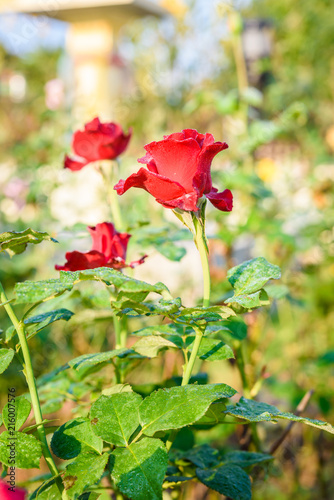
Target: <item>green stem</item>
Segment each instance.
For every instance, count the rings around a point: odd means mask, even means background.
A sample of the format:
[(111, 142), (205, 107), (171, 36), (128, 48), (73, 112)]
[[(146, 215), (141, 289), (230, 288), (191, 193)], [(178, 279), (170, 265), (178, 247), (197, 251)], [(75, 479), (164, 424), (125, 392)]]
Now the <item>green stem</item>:
[[(210, 303), (211, 283), (208, 256), (208, 248), (205, 233), (205, 220), (204, 215), (205, 205), (199, 217), (194, 213), (192, 213), (192, 219), (194, 227), (194, 240), (200, 255), (203, 274), (203, 307), (209, 307)], [(184, 366), (184, 371), (181, 385), (184, 386), (188, 384), (190, 379), (204, 332), (204, 330), (194, 327), (196, 334), (195, 339), (190, 357), (188, 361)], [(166, 444), (167, 451), (169, 451), (177, 434), (178, 430), (172, 430)], [(191, 227), (186, 224), (189, 228)]]
[[(126, 348), (127, 340), (127, 332), (126, 325), (124, 325), (124, 318), (120, 318), (115, 315), (114, 314), (113, 319), (115, 334), (115, 348), (118, 349)], [(124, 373), (124, 368), (122, 360), (115, 361), (115, 366), (116, 384), (124, 383), (125, 374)]]
[[(194, 240), (200, 255), (203, 273), (203, 307), (208, 307), (210, 304), (210, 296), (211, 288), (210, 273), (208, 257), (208, 250), (204, 227), (204, 216), (201, 220), (193, 213), (193, 222), (195, 231), (194, 236)], [(182, 382), (182, 386), (187, 385), (190, 379), (204, 332), (205, 331), (199, 328), (195, 328), (196, 334), (190, 358), (188, 362), (185, 366)]]
[(189, 382), (192, 372), (197, 356), (201, 341), (203, 337), (204, 331), (200, 329), (196, 329), (196, 334), (195, 339), (190, 357), (188, 363), (185, 367), (185, 369), (182, 380), (182, 386), (187, 385)]
[(122, 338), (121, 323), (119, 318), (115, 315), (113, 316), (113, 320), (115, 335), (115, 349), (119, 349), (123, 347), (122, 344)]
[[(56, 483), (61, 494), (63, 490), (62, 481), (48, 446), (45, 430), (43, 424), (43, 419), (38, 394), (36, 383), (33, 372), (32, 363), (29, 349), (24, 329), (24, 324), (18, 320), (10, 304), (8, 302), (4, 307), (18, 334), (24, 362), (23, 364), (24, 372), (29, 390), (36, 423), (38, 435), (41, 443), (43, 455), (50, 471), (56, 479)], [(0, 284), (0, 291), (1, 301), (4, 302), (8, 300), (1, 283)]]
[(124, 230), (122, 217), (119, 203), (118, 196), (116, 192), (113, 188), (113, 186), (109, 186), (108, 185), (110, 206), (113, 219), (116, 229), (120, 231)]
[(208, 307), (210, 304), (211, 282), (210, 277), (210, 273), (208, 257), (208, 250), (205, 233), (204, 226), (204, 222), (202, 223), (194, 214), (193, 219), (195, 233), (194, 240), (200, 255), (203, 274), (203, 307)]

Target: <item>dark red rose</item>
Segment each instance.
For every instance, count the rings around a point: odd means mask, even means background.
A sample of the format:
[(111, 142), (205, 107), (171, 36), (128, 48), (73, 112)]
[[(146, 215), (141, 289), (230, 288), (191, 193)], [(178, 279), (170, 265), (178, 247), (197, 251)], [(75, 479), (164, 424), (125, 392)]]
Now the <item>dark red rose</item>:
[(223, 211), (231, 211), (233, 203), (232, 193), (227, 189), (219, 193), (217, 189), (213, 187), (210, 170), (212, 161), (216, 154), (228, 147), (227, 143), (216, 142), (211, 134), (200, 134), (195, 130), (187, 129), (179, 133), (175, 133), (165, 137), (162, 141), (151, 143), (145, 146), (147, 152), (146, 156), (138, 160), (139, 163), (147, 164), (147, 168), (140, 168), (138, 172), (131, 175), (125, 180), (121, 180), (113, 187), (120, 196), (132, 187), (142, 188), (154, 196), (159, 203), (168, 208), (177, 208), (187, 211), (198, 211), (198, 201), (204, 194), (215, 207)]
[(7, 475), (7, 479), (5, 480), (0, 479), (0, 496), (1, 500), (24, 500), (27, 498), (27, 494), (26, 490), (13, 486), (14, 491), (10, 490), (11, 486), (9, 482), (5, 482), (10, 480), (10, 476)]
[(55, 265), (56, 270), (71, 271), (76, 271), (101, 267), (110, 267), (116, 269), (121, 269), (127, 267), (133, 268), (143, 263), (147, 256), (144, 256), (140, 259), (129, 264), (125, 263), (128, 242), (131, 236), (130, 234), (117, 232), (112, 223), (104, 222), (106, 223), (97, 224), (96, 227), (88, 227), (93, 243), (91, 251), (84, 253), (76, 251), (71, 252), (67, 252), (65, 256), (67, 261), (63, 266)]
[(126, 149), (131, 137), (131, 131), (126, 135), (119, 124), (113, 123), (101, 123), (97, 116), (90, 122), (86, 124), (83, 131), (78, 130), (74, 133), (72, 141), (72, 148), (77, 158), (72, 159), (68, 156), (65, 157), (64, 166), (73, 171), (80, 170), (89, 163), (101, 160), (112, 160), (118, 157)]

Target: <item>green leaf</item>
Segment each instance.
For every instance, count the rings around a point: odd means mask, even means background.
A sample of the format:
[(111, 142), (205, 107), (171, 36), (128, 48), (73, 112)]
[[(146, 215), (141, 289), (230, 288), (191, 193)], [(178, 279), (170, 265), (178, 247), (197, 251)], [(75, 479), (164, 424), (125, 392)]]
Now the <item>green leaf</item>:
[(282, 276), (279, 267), (269, 263), (264, 257), (260, 257), (245, 262), (233, 268), (228, 271), (228, 279), (234, 289), (234, 295), (224, 301), (227, 303), (233, 303), (235, 302), (248, 309), (262, 305), (263, 295), (263, 291), (261, 297), (261, 291), (266, 283), (272, 279), (278, 279)]
[(108, 284), (111, 283), (116, 287), (118, 291), (127, 291), (132, 293), (143, 292), (155, 292), (161, 294), (167, 290), (166, 286), (162, 283), (158, 283), (154, 285), (128, 277), (122, 273), (113, 269), (105, 267), (81, 271), (75, 273), (71, 273), (63, 271), (60, 272), (60, 279), (64, 282), (71, 282), (73, 283), (80, 280), (95, 280), (102, 281)]
[(122, 357), (129, 353), (133, 352), (131, 349), (122, 348), (100, 353), (95, 353), (82, 355), (69, 361), (68, 364), (73, 368), (77, 370), (86, 368), (90, 368), (96, 365), (107, 362), (116, 357)]
[(161, 299), (157, 302), (153, 304), (147, 303), (145, 304), (149, 309), (151, 313), (156, 314), (166, 315), (173, 314), (179, 311), (180, 308), (182, 304), (181, 303), (181, 299), (179, 298), (174, 298), (176, 299), (164, 300), (166, 299)]
[(69, 499), (77, 499), (80, 494), (83, 493), (86, 488), (93, 485), (98, 482), (101, 478), (108, 461), (109, 455), (106, 453), (100, 456), (88, 452), (80, 454), (77, 458), (66, 467), (66, 471), (63, 478), (63, 483)]
[(265, 291), (266, 290), (261, 290), (254, 293), (247, 295), (243, 295), (238, 297), (234, 296), (230, 298), (226, 299), (226, 302), (233, 302), (238, 304), (246, 309), (251, 309), (260, 307), (265, 306), (271, 304)]
[(19, 232), (11, 231), (13, 232), (5, 232), (0, 235), (0, 252), (5, 251), (11, 256), (24, 252), (28, 244), (29, 243), (38, 244), (45, 240), (56, 242), (48, 233), (36, 231), (28, 227), (26, 230)]
[(202, 445), (194, 447), (186, 452), (182, 457), (192, 463), (197, 467), (201, 468), (214, 467), (220, 463), (218, 450), (211, 447), (207, 444)]
[[(218, 339), (209, 338), (203, 337), (198, 352), (198, 357), (203, 360), (214, 361), (229, 359), (234, 358), (234, 354), (232, 349), (225, 343)], [(190, 352), (192, 351), (193, 343), (188, 347)]]
[(89, 491), (84, 493), (78, 497), (78, 500), (96, 500), (101, 497), (101, 492), (97, 492), (93, 491), (89, 492)]
[(226, 464), (232, 464), (237, 465), (242, 468), (246, 468), (255, 465), (273, 460), (274, 458), (273, 456), (268, 454), (262, 453), (243, 451), (236, 450), (238, 451), (233, 451), (225, 453), (221, 456), (221, 461)]
[[(177, 334), (177, 329), (174, 327), (179, 325), (168, 324), (168, 325), (164, 324), (164, 325), (149, 326), (139, 330), (132, 333), (132, 335), (141, 336), (164, 335), (173, 335)], [(184, 327), (182, 327), (183, 331)]]
[(7, 345), (17, 333), (15, 328), (14, 325), (12, 325), (8, 327), (5, 332), (5, 337), (4, 341)]
[(151, 358), (158, 356), (159, 351), (169, 348), (176, 348), (177, 346), (172, 342), (160, 336), (156, 336), (152, 335), (154, 336), (149, 336), (141, 338), (140, 340), (135, 343), (132, 347), (135, 351), (144, 356)]
[(22, 426), (27, 419), (30, 413), (31, 409), (31, 404), (23, 395), (18, 397), (14, 398), (12, 402), (8, 402), (5, 406), (2, 411), (3, 422), (8, 431), (18, 431)]
[(251, 500), (252, 495), (251, 492), (251, 482), (249, 477), (244, 470), (237, 466), (233, 465), (225, 465), (216, 469), (196, 469), (196, 475), (201, 482), (210, 488), (234, 500)]
[(237, 317), (235, 318), (231, 318), (225, 323), (228, 329), (228, 331), (224, 332), (224, 335), (226, 335), (234, 340), (240, 340), (238, 341), (244, 340), (247, 336), (247, 325), (241, 318)]
[(126, 392), (107, 396), (102, 396), (92, 405), (90, 417), (94, 433), (105, 441), (118, 446), (126, 446), (129, 439), (139, 425), (139, 420), (138, 409), (142, 401), (142, 396), (133, 392)]
[(24, 322), (25, 325), (31, 325), (33, 326), (28, 326), (27, 331), (27, 339), (31, 338), (40, 331), (46, 327), (50, 324), (59, 320), (63, 320), (68, 321), (72, 317), (74, 313), (66, 309), (63, 308), (44, 313), (25, 319)]
[(282, 419), (304, 423), (328, 432), (334, 434), (334, 429), (330, 424), (323, 421), (308, 418), (294, 415), (295, 414), (280, 411), (276, 407), (266, 403), (263, 403), (241, 397), (239, 401), (236, 405), (228, 405), (226, 411), (227, 414), (243, 419), (254, 422), (267, 421), (276, 421), (276, 419)]
[(133, 390), (130, 384), (124, 383), (126, 384), (117, 384), (113, 386), (102, 390), (102, 395), (107, 396), (111, 396), (109, 395), (127, 392), (133, 392)]
[(185, 248), (181, 247), (178, 246), (171, 242), (166, 242), (164, 243), (156, 246), (156, 248), (163, 256), (172, 261), (180, 261), (186, 254), (187, 253)]
[(7, 369), (11, 362), (13, 358), (15, 353), (14, 350), (10, 349), (0, 349), (0, 374), (2, 373)]
[(172, 488), (177, 485), (184, 482), (189, 481), (190, 481), (195, 478), (190, 476), (170, 475), (165, 478), (164, 482), (167, 486), (168, 488)]
[(78, 418), (69, 421), (62, 425), (54, 434), (51, 441), (51, 447), (54, 454), (60, 458), (65, 459), (72, 459), (79, 455), (79, 453), (86, 451), (91, 451), (93, 450), (100, 454), (102, 453), (103, 442), (93, 431), (89, 418)]
[(177, 318), (190, 324), (195, 323), (200, 321), (205, 322), (211, 322), (220, 321), (228, 318), (231, 316), (235, 316), (235, 312), (230, 308), (226, 306), (211, 306), (209, 307), (202, 307), (184, 308), (181, 313)]
[(237, 392), (225, 384), (209, 384), (204, 386), (196, 385), (190, 385), (159, 390), (153, 393), (145, 399), (139, 408), (140, 421), (145, 435), (152, 436), (158, 431), (182, 428), (195, 422), (203, 416), (212, 402), (222, 398), (227, 398), (232, 396)]
[(55, 481), (53, 478), (50, 479), (44, 482), (33, 492), (29, 498), (29, 500), (59, 500), (59, 490)]
[(49, 414), (54, 413), (61, 409), (65, 399), (64, 397), (60, 397), (58, 398), (50, 399), (45, 403), (41, 405), (41, 408), (42, 414), (46, 415)]
[(33, 436), (21, 432), (13, 431), (5, 431), (0, 436), (0, 461), (7, 466), (14, 466), (22, 469), (39, 468), (39, 464), (42, 453), (40, 442)]
[(69, 291), (73, 288), (72, 284), (63, 283), (58, 279), (51, 279), (49, 280), (33, 282), (35, 281), (28, 281), (16, 283), (14, 291), (16, 295), (16, 304), (22, 303), (23, 304), (40, 302), (48, 299), (52, 297), (62, 295), (65, 291)]
[(226, 404), (223, 402), (217, 402), (212, 404), (211, 404), (207, 411), (206, 412), (203, 417), (196, 422), (196, 426), (200, 425), (203, 426), (212, 426), (220, 423), (224, 421), (226, 417), (225, 411), (226, 409)]
[(131, 445), (125, 449), (119, 448), (112, 452), (113, 459), (111, 476), (115, 482), (117, 488), (124, 494), (133, 500), (162, 500), (162, 486), (167, 468), (168, 456), (164, 445), (160, 440), (156, 439), (145, 438), (140, 441)]
[(269, 297), (277, 300), (281, 299), (289, 295), (289, 289), (286, 285), (282, 284), (279, 285), (275, 284), (268, 284), (268, 285), (264, 287), (264, 288), (266, 292)]

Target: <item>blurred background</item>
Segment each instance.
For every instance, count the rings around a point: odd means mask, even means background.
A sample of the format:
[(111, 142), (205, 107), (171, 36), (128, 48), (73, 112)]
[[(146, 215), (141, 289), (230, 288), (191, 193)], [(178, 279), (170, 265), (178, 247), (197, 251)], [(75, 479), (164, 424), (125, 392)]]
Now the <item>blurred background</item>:
[[(331, 0), (248, 0), (228, 2), (217, 0), (110, 1), (60, 0), (45, 2), (26, 0), (0, 1), (0, 36), (0, 211), (1, 231), (30, 228), (51, 233), (60, 244), (46, 242), (14, 258), (1, 255), (0, 277), (10, 295), (15, 281), (58, 277), (53, 265), (64, 263), (65, 251), (90, 249), (86, 227), (111, 219), (104, 184), (93, 166), (74, 173), (63, 169), (64, 154), (69, 152), (73, 131), (97, 115), (104, 121), (118, 121), (126, 130), (132, 126), (133, 136), (128, 150), (121, 159), (120, 178), (137, 170), (136, 159), (144, 155), (143, 145), (184, 128), (195, 128), (229, 144), (229, 149), (214, 159), (212, 170), (215, 187), (232, 189), (235, 199), (233, 213), (224, 214), (208, 207), (208, 226), (214, 302), (221, 303), (231, 288), (226, 281), (227, 268), (259, 255), (282, 268), (281, 285), (267, 288), (273, 305), (244, 316), (248, 334), (242, 345), (250, 387), (257, 387), (257, 398), (293, 412), (307, 390), (315, 390), (305, 414), (334, 423), (334, 305), (334, 7)], [(143, 191), (137, 190), (119, 199), (132, 236), (129, 259), (148, 252), (150, 258), (134, 274), (144, 280), (166, 282), (174, 296), (184, 294), (187, 306), (201, 297), (200, 265), (189, 238), (170, 211), (161, 208)], [(254, 484), (254, 500), (316, 499), (331, 500), (333, 489), (333, 438), (314, 429), (294, 426), (269, 474)], [(40, 377), (77, 355), (111, 348), (113, 344), (107, 298), (101, 290), (87, 287), (61, 302), (78, 314), (67, 324), (55, 324), (34, 337), (31, 343), (36, 372)], [(50, 379), (53, 398), (45, 402), (44, 414), (69, 411), (68, 398), (78, 402), (93, 390), (88, 382), (82, 381), (55, 382)], [(144, 365), (136, 374), (136, 384), (176, 375), (177, 361), (167, 355), (151, 365)], [(242, 383), (236, 366), (225, 361), (203, 365), (211, 382), (224, 381), (242, 392)], [(17, 366), (13, 365), (0, 379), (1, 399), (6, 398), (8, 379), (22, 392), (25, 384)], [(279, 433), (276, 426), (259, 428), (267, 451)], [(219, 428), (211, 437), (219, 442), (233, 439), (234, 429)], [(83, 307), (94, 307), (95, 315), (88, 316)], [(6, 333), (7, 319), (1, 315), (1, 327)], [(194, 490), (188, 498), (205, 498)]]

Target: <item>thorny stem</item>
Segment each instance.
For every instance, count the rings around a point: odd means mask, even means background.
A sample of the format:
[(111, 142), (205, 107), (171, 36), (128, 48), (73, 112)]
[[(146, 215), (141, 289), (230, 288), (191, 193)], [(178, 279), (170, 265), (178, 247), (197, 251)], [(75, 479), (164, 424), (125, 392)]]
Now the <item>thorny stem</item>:
[[(56, 466), (48, 446), (45, 430), (43, 424), (43, 419), (38, 394), (35, 378), (33, 372), (31, 357), (22, 321), (19, 321), (10, 304), (8, 302), (4, 307), (17, 332), (19, 339), (23, 357), (23, 372), (25, 376), (29, 390), (36, 423), (38, 435), (41, 443), (43, 455), (51, 473), (56, 479), (55, 480), (61, 495), (63, 491), (63, 485)], [(5, 302), (8, 300), (2, 285), (0, 282), (0, 293), (1, 301)]]

